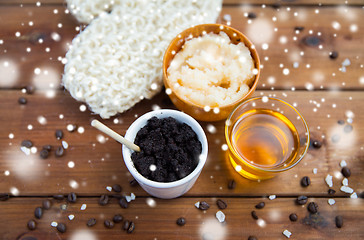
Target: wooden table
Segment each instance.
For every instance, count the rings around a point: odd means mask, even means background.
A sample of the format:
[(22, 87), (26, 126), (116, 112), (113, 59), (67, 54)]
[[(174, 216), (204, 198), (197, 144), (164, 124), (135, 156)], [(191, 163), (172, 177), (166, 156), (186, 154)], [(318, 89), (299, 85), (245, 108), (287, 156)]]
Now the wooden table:
[[(231, 26), (243, 32), (255, 43), (261, 59), (262, 67), (261, 77), (255, 95), (275, 96), (295, 105), (307, 120), (313, 140), (323, 143), (321, 148), (310, 147), (303, 161), (296, 167), (270, 180), (259, 182), (246, 180), (236, 173), (226, 159), (226, 153), (222, 148), (224, 141), (224, 122), (200, 122), (207, 134), (210, 149), (207, 163), (194, 187), (182, 197), (171, 200), (163, 200), (150, 197), (140, 186), (134, 187), (129, 184), (132, 179), (122, 160), (120, 145), (91, 127), (89, 122), (98, 117), (87, 110), (82, 112), (84, 104), (76, 101), (59, 85), (64, 65), (59, 61), (64, 57), (68, 44), (78, 32), (76, 28), (80, 24), (69, 14), (65, 13), (66, 7), (62, 0), (49, 0), (37, 5), (36, 0), (0, 0), (0, 122), (0, 188), (1, 198), (0, 207), (0, 239), (245, 239), (252, 235), (260, 239), (287, 239), (282, 233), (286, 230), (291, 231), (291, 239), (364, 239), (364, 202), (362, 198), (340, 191), (343, 179), (340, 163), (344, 160), (351, 171), (348, 184), (358, 196), (363, 196), (364, 186), (364, 53), (363, 0), (295, 1), (256, 1), (226, 0), (218, 22), (228, 24), (227, 20), (231, 17)], [(103, 122), (122, 134), (137, 117), (157, 106), (164, 108), (174, 108), (166, 94), (161, 93), (151, 100), (144, 100), (129, 111)], [(107, 188), (120, 183), (124, 195), (136, 194), (136, 200), (131, 202), (128, 209), (121, 209), (116, 198), (111, 197), (109, 205), (101, 206), (97, 202), (101, 194), (114, 195)], [(43, 145), (51, 144), (54, 148), (62, 144), (54, 135), (57, 129), (64, 130), (64, 139), (69, 145), (64, 156), (56, 159), (53, 150), (49, 159), (40, 159), (39, 152)], [(120, 222), (112, 229), (106, 229), (103, 223), (105, 219), (111, 219), (116, 214), (121, 214), (124, 218), (135, 223), (135, 230), (130, 235), (121, 229)], [(37, 222), (37, 229), (33, 231), (28, 230), (27, 221), (34, 218), (34, 208), (41, 206), (44, 199), (51, 199), (52, 205)], [(298, 195), (306, 195), (319, 206), (319, 214), (310, 214), (307, 210), (307, 205), (301, 206), (294, 203)], [(215, 217), (217, 210), (216, 199), (223, 199), (229, 205), (224, 211), (227, 220), (220, 224)], [(38, 152), (25, 155), (20, 149), (21, 141), (31, 139)], [(53, 199), (54, 195), (61, 194), (67, 196), (71, 191), (78, 195), (76, 203)], [(335, 195), (329, 195), (325, 177), (329, 174), (333, 176)], [(62, 234), (51, 226), (52, 222), (65, 223), (68, 231)], [(210, 209), (202, 212), (193, 205), (199, 201), (205, 201), (210, 204)], [(311, 185), (305, 188), (299, 184), (303, 175), (311, 178)], [(342, 228), (335, 227), (335, 217), (339, 215), (343, 216), (344, 224)], [(68, 124), (76, 124), (81, 131), (70, 132), (66, 129)], [(35, 86), (35, 91), (32, 95), (23, 92), (24, 86)], [(187, 224), (181, 227), (175, 223), (178, 217), (185, 217)], [(96, 225), (88, 229), (86, 223), (89, 218), (97, 219)], [(288, 218), (291, 213), (298, 214), (298, 222), (291, 222)], [(227, 182), (233, 178), (237, 188), (229, 190)], [(18, 100), (21, 96), (27, 99), (27, 105), (19, 105)], [(262, 201), (266, 203), (263, 209), (255, 209), (255, 205)], [(329, 58), (331, 51), (336, 51), (339, 56), (335, 59)], [(260, 220), (253, 219), (251, 213), (254, 209)], [(335, 199), (335, 205), (328, 205), (329, 199)], [(277, 196), (272, 201), (267, 197), (273, 195)], [(214, 127), (217, 132), (208, 130)]]

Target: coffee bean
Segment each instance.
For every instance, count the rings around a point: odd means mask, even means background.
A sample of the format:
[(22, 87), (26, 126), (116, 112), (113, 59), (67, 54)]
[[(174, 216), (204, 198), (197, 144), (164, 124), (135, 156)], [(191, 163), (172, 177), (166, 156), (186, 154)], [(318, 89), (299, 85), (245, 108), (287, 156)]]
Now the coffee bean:
[(69, 193), (67, 198), (68, 200), (68, 202), (73, 203), (75, 203), (77, 199), (77, 195), (73, 192)]
[(258, 239), (254, 236), (250, 236), (249, 235), (248, 240), (256, 240)]
[(336, 51), (332, 51), (332, 53), (331, 51), (329, 55), (330, 59), (336, 59), (338, 56), (338, 52)]
[(5, 201), (9, 199), (10, 197), (11, 196), (7, 193), (1, 193), (0, 196), (0, 201)]
[(349, 178), (351, 176), (351, 172), (349, 168), (347, 167), (343, 167), (341, 171), (344, 177)]
[(100, 204), (98, 205), (104, 206), (108, 204), (109, 202), (109, 196), (107, 195), (101, 195), (98, 202)]
[(123, 216), (119, 214), (117, 214), (113, 217), (113, 221), (116, 223), (118, 223), (122, 222), (123, 218)]
[(63, 136), (63, 131), (61, 130), (56, 130), (55, 135), (57, 140), (58, 139), (59, 140), (63, 138), (64, 134)]
[(64, 154), (64, 150), (62, 146), (60, 146), (56, 149), (55, 154), (55, 156), (58, 157), (62, 157)]
[(293, 29), (296, 31), (303, 31), (304, 29), (304, 27), (302, 26), (297, 26)]
[(336, 193), (336, 191), (332, 189), (329, 189), (328, 192), (329, 195), (332, 195)]
[(50, 145), (45, 145), (41, 148), (44, 149), (50, 152), (52, 150), (52, 146)]
[(318, 37), (314, 36), (310, 35), (312, 36), (307, 36), (302, 39), (302, 41), (305, 45), (313, 47), (318, 46), (321, 42), (321, 41)]
[(65, 233), (67, 229), (66, 230), (66, 225), (63, 223), (58, 223), (57, 228), (57, 230), (61, 233)]
[(57, 200), (63, 200), (64, 199), (64, 195), (59, 194), (57, 195), (53, 195), (53, 198)]
[(48, 210), (51, 208), (51, 201), (49, 200), (43, 200), (42, 205), (43, 209)]
[(251, 215), (253, 218), (254, 219), (256, 220), (259, 219), (259, 218), (254, 210), (253, 212), (252, 210)]
[(336, 122), (340, 125), (344, 125), (345, 123), (345, 121), (343, 120), (338, 120), (338, 122)]
[(358, 194), (359, 199), (360, 198), (363, 198), (364, 200), (364, 191)]
[(129, 222), (130, 221), (126, 220), (123, 225), (123, 229), (126, 230), (129, 228)]
[(43, 159), (47, 159), (49, 155), (49, 151), (45, 149), (42, 149), (40, 152), (40, 157)]
[(298, 196), (297, 201), (296, 199), (297, 204), (302, 205), (306, 204), (308, 199), (306, 196)]
[(91, 227), (95, 225), (97, 221), (96, 220), (95, 218), (91, 218), (87, 221), (86, 225), (89, 227)]
[(114, 223), (111, 221), (107, 219), (104, 221), (104, 225), (105, 227), (110, 229), (114, 227)]
[(257, 16), (255, 13), (251, 12), (249, 12), (247, 16), (249, 19), (255, 19)]
[(130, 186), (135, 187), (139, 185), (137, 181), (134, 179), (129, 182)]
[(33, 145), (33, 143), (29, 140), (24, 140), (21, 142), (21, 146), (23, 146), (27, 148), (31, 148)]
[(185, 218), (181, 217), (179, 218), (178, 218), (176, 222), (177, 224), (177, 225), (181, 226), (185, 225), (186, 222)]
[(116, 184), (112, 186), (112, 190), (119, 193), (120, 192), (122, 191), (122, 187), (118, 184)]
[(335, 223), (337, 228), (341, 228), (343, 225), (343, 217), (339, 215), (340, 216), (336, 216), (335, 219)]
[(36, 229), (36, 225), (37, 225), (35, 221), (36, 220), (29, 220), (27, 224), (28, 229), (31, 230), (35, 230)]
[(208, 210), (210, 206), (209, 205), (207, 202), (203, 201), (201, 203), (200, 201), (199, 208), (199, 209), (204, 210)]
[(321, 148), (322, 144), (320, 141), (316, 140), (315, 139), (312, 143), (312, 146), (317, 149)]
[(265, 204), (264, 202), (262, 202), (258, 203), (255, 207), (256, 209), (260, 209), (264, 208)]
[(235, 189), (236, 185), (236, 183), (234, 179), (230, 180), (229, 179), (228, 185), (228, 189)]
[(296, 214), (294, 213), (290, 214), (289, 217), (290, 221), (294, 222), (298, 220), (298, 218)]
[(22, 105), (28, 104), (27, 103), (27, 99), (24, 97), (19, 97), (18, 99), (18, 103)]
[(120, 199), (119, 202), (120, 207), (125, 208), (125, 209), (128, 208), (128, 203), (124, 197)]
[(41, 207), (37, 207), (36, 209), (35, 207), (34, 216), (38, 219), (40, 219), (42, 217), (43, 213), (43, 209)]
[(318, 205), (314, 202), (310, 202), (307, 207), (307, 208), (309, 212), (315, 214), (313, 213), (317, 213), (318, 209)]
[(135, 226), (134, 222), (130, 222), (128, 229), (127, 228), (127, 233), (129, 233), (129, 234), (133, 232), (135, 228)]
[(272, 5), (273, 8), (275, 9), (279, 9), (281, 6), (281, 4), (277, 2), (274, 2)]
[(222, 209), (220, 210), (227, 208), (227, 203), (224, 201), (220, 199), (218, 199), (216, 203), (219, 209)]
[(310, 185), (311, 182), (309, 177), (308, 176), (304, 176), (301, 180), (301, 185), (302, 187), (306, 187)]
[(27, 85), (25, 88), (26, 92), (26, 94), (33, 94), (35, 90), (35, 87), (31, 85)]

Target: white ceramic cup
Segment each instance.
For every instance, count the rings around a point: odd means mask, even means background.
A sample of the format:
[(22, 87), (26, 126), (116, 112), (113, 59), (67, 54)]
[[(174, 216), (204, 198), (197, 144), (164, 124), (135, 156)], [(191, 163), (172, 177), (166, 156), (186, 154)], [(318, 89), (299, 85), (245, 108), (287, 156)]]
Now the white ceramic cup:
[(128, 129), (125, 135), (126, 139), (133, 142), (139, 130), (146, 125), (148, 120), (153, 117), (161, 118), (174, 117), (177, 121), (188, 124), (195, 132), (202, 146), (202, 151), (199, 159), (199, 163), (192, 173), (181, 179), (173, 182), (166, 182), (168, 183), (152, 181), (146, 178), (139, 173), (135, 167), (131, 158), (132, 151), (124, 145), (122, 147), (122, 153), (125, 164), (132, 175), (142, 188), (151, 195), (160, 198), (169, 199), (179, 197), (188, 191), (194, 184), (201, 172), (207, 158), (208, 150), (208, 145), (206, 136), (202, 128), (196, 120), (190, 116), (182, 112), (175, 110), (163, 109), (146, 113), (133, 122)]

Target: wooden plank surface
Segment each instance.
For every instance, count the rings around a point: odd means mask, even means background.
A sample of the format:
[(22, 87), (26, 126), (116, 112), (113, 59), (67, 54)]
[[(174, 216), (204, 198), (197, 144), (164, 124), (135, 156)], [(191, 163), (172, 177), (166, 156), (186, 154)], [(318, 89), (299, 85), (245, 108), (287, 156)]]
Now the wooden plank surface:
[[(295, 7), (278, 10), (271, 8), (248, 6), (239, 7), (231, 6), (224, 7), (218, 21), (227, 25), (227, 15), (231, 18), (231, 26), (246, 34), (256, 46), (263, 66), (259, 83), (258, 89), (303, 89), (331, 89), (364, 89), (363, 66), (364, 51), (358, 51), (364, 43), (364, 28), (361, 22), (363, 20), (362, 9), (358, 7), (339, 8), (335, 7), (307, 8)], [(78, 24), (72, 16), (64, 13), (64, 7), (46, 6), (39, 7), (33, 6), (21, 8), (17, 6), (6, 6), (0, 8), (0, 37), (3, 42), (0, 46), (0, 69), (8, 74), (0, 76), (0, 87), (17, 88), (30, 84), (43, 88), (58, 88), (63, 68), (62, 60), (71, 41), (77, 33), (76, 28)], [(339, 55), (335, 60), (329, 58), (330, 51), (337, 51)], [(255, 13), (258, 18), (250, 19), (244, 16), (249, 13)], [(344, 72), (340, 70), (345, 60), (350, 62)], [(295, 32), (295, 27), (304, 27), (303, 31)], [(38, 76), (34, 72), (37, 67), (41, 72)], [(17, 32), (21, 33), (21, 37), (15, 37)], [(57, 14), (53, 14), (55, 9), (59, 10)], [(38, 42), (39, 38), (43, 39), (43, 43)], [(29, 22), (33, 22), (33, 26), (29, 26)]]
[[(46, 195), (73, 191), (70, 180), (78, 182), (77, 192), (86, 195), (104, 194), (106, 187), (118, 183), (129, 190), (128, 182), (132, 180), (122, 160), (120, 145), (113, 140), (103, 140), (102, 134), (90, 126), (90, 121), (98, 117), (88, 112), (80, 112), (79, 107), (82, 103), (77, 102), (65, 92), (56, 91), (54, 98), (45, 98), (46, 91), (41, 91), (31, 95), (25, 95), (19, 90), (12, 91), (2, 90), (0, 96), (0, 121), (8, 124), (0, 126), (1, 137), (0, 142), (0, 169), (4, 172), (9, 171), (10, 175), (3, 178), (0, 184), (0, 192), (9, 192), (10, 187), (16, 187), (22, 195)], [(334, 175), (334, 187), (338, 195), (348, 195), (339, 191), (342, 179), (339, 163), (345, 159), (353, 173), (348, 182), (359, 193), (364, 190), (363, 180), (364, 162), (364, 136), (360, 133), (364, 132), (364, 116), (360, 109), (352, 106), (359, 106), (364, 100), (363, 92), (317, 92), (297, 91), (293, 92), (275, 91), (257, 91), (256, 95), (264, 94), (279, 97), (296, 106), (308, 122), (312, 139), (321, 141), (324, 145), (319, 149), (311, 148), (301, 164), (291, 170), (283, 173), (272, 180), (260, 182), (252, 182), (241, 177), (235, 172), (226, 159), (226, 152), (221, 149), (224, 142), (224, 121), (213, 123), (203, 122), (201, 123), (208, 137), (209, 147), (208, 161), (197, 183), (187, 195), (196, 196), (232, 195), (237, 196), (263, 196), (268, 194), (287, 195), (298, 195), (303, 192), (310, 195), (327, 195), (328, 188), (324, 180), (327, 174)], [(129, 111), (115, 118), (103, 121), (121, 134), (125, 134), (127, 128), (138, 116), (153, 109), (157, 106), (161, 108), (174, 108), (166, 94), (162, 93), (152, 100), (142, 102)], [(56, 158), (53, 150), (50, 157), (44, 160), (39, 157), (39, 152), (44, 145), (60, 146), (61, 142), (54, 137), (56, 129), (62, 129), (65, 134), (64, 140), (70, 145), (64, 157)], [(20, 149), (20, 143), (27, 139), (32, 140), (38, 152), (27, 157)], [(66, 130), (67, 124), (74, 124), (85, 129), (83, 135), (76, 132), (71, 133)], [(309, 188), (300, 188), (300, 179), (304, 176), (310, 176), (312, 183)], [(345, 120), (350, 112), (354, 113), (353, 124), (339, 125), (338, 120)], [(234, 191), (227, 189), (228, 179), (235, 179), (238, 184)], [(20, 96), (25, 96), (28, 100), (28, 105), (20, 105), (16, 102)], [(343, 130), (346, 125), (352, 126), (353, 131), (347, 133)], [(43, 125), (39, 122), (39, 117), (44, 117), (48, 123)], [(74, 168), (67, 167), (70, 160), (76, 164)], [(138, 188), (136, 193), (145, 196), (145, 192)], [(331, 140), (336, 136), (340, 137), (339, 143)], [(9, 134), (13, 134), (15, 138), (9, 139)], [(28, 125), (32, 125), (32, 130), (28, 130)], [(315, 167), (318, 174), (312, 173)], [(116, 118), (119, 124), (113, 123)], [(7, 114), (8, 109), (13, 110)], [(64, 117), (60, 120), (61, 113)]]
[[(218, 209), (216, 205), (216, 198), (182, 198), (171, 200), (165, 200), (137, 197), (135, 201), (130, 202), (128, 209), (121, 209), (115, 198), (106, 206), (98, 206), (96, 198), (80, 198), (76, 203), (72, 204), (62, 201), (53, 200), (52, 209), (44, 211), (43, 217), (38, 221), (37, 230), (29, 231), (26, 226), (27, 222), (34, 217), (34, 209), (42, 204), (43, 198), (21, 198), (11, 199), (5, 202), (0, 202), (0, 214), (7, 217), (0, 218), (0, 225), (5, 227), (0, 228), (0, 234), (4, 240), (17, 239), (25, 239), (31, 236), (43, 239), (165, 239), (246, 239), (250, 236), (255, 236), (259, 239), (288, 239), (282, 234), (285, 229), (292, 233), (291, 239), (363, 239), (364, 231), (356, 226), (364, 225), (363, 205), (364, 199), (335, 198), (336, 203), (330, 207), (326, 198), (309, 198), (308, 202), (317, 202), (320, 211), (316, 214), (310, 214), (307, 210), (307, 204), (303, 206), (295, 205), (295, 198), (279, 198), (272, 200), (257, 198), (221, 198), (228, 204), (226, 209), (222, 210), (226, 217), (224, 223), (219, 223), (215, 216)], [(113, 218), (114, 214), (121, 214), (124, 218), (135, 223), (135, 229), (133, 233), (129, 234), (122, 230), (120, 222), (112, 229), (107, 229), (103, 224), (104, 220)], [(62, 234), (49, 224), (53, 222), (65, 223), (67, 227), (66, 233)], [(211, 207), (204, 212), (198, 209), (193, 205), (199, 201), (206, 201)], [(341, 229), (335, 227), (335, 217), (339, 215), (343, 217), (344, 223)], [(181, 227), (177, 225), (175, 220), (182, 216), (187, 220), (185, 225)], [(97, 222), (94, 227), (88, 228), (85, 223), (91, 218), (95, 218)], [(253, 207), (261, 201), (265, 202), (265, 208), (257, 210)], [(297, 222), (291, 222), (288, 217), (292, 213), (296, 213), (298, 217)], [(260, 220), (254, 220), (250, 214), (254, 209)], [(83, 203), (87, 205), (85, 210), (80, 210)], [(70, 215), (74, 216), (74, 220), (69, 220)]]

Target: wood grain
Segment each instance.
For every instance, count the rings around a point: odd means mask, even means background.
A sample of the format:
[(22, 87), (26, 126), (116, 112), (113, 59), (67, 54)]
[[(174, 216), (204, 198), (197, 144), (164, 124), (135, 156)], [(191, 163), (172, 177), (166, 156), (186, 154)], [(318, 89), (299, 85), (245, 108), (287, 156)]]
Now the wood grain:
[[(231, 26), (241, 31), (255, 44), (261, 60), (262, 68), (258, 89), (303, 89), (330, 89), (340, 90), (363, 89), (364, 85), (362, 78), (364, 52), (359, 50), (364, 43), (364, 27), (361, 23), (363, 19), (362, 9), (358, 7), (324, 7), (318, 8), (319, 14), (315, 13), (315, 8), (290, 7), (290, 12), (286, 9), (277, 10), (272, 8), (264, 8), (247, 5), (239, 7), (233, 6), (224, 7), (218, 22), (226, 24), (226, 16), (232, 17)], [(7, 21), (0, 21), (0, 39), (4, 40), (0, 47), (0, 65), (3, 72), (8, 73), (0, 76), (0, 88), (18, 88), (30, 84), (35, 85), (39, 88), (59, 88), (64, 65), (59, 61), (64, 57), (69, 45), (76, 34), (77, 21), (69, 14), (64, 14), (64, 6), (52, 6), (46, 5), (41, 7), (29, 6), (22, 8), (15, 6), (5, 6), (0, 8), (0, 18)], [(350, 65), (346, 67), (346, 73), (339, 70), (346, 59), (350, 60)], [(339, 55), (337, 59), (333, 60), (329, 58), (330, 51), (337, 51)], [(251, 12), (256, 14), (257, 18), (249, 19), (244, 15)], [(55, 41), (52, 37), (55, 32), (60, 35), (60, 41)], [(302, 31), (295, 33), (295, 27), (305, 27)], [(314, 46), (305, 44), (305, 39), (310, 39)], [(339, 24), (341, 29), (335, 30), (332, 24)], [(38, 75), (33, 72), (38, 67), (42, 72)], [(268, 44), (268, 49), (263, 50), (263, 44)], [(15, 36), (16, 32), (21, 32), (20, 38)], [(288, 76), (283, 73), (284, 69), (289, 71)], [(29, 26), (29, 21), (33, 21), (33, 26)], [(43, 39), (43, 43), (38, 42), (39, 38)], [(58, 9), (58, 13), (54, 14), (54, 9)], [(62, 27), (57, 27), (60, 22)], [(276, 33), (273, 28), (277, 28)], [(322, 44), (322, 49), (318, 48)], [(45, 50), (49, 48), (49, 53)], [(27, 52), (28, 47), (31, 51)]]
[[(336, 203), (330, 207), (326, 198), (310, 198), (309, 202), (313, 201), (317, 203), (319, 208), (319, 214), (310, 214), (307, 210), (306, 206), (296, 206), (294, 198), (278, 198), (272, 201), (260, 198), (222, 198), (228, 205), (227, 209), (222, 210), (226, 217), (225, 223), (219, 223), (215, 217), (217, 211), (216, 198), (181, 198), (170, 200), (165, 200), (137, 197), (135, 201), (131, 202), (128, 209), (121, 209), (115, 198), (106, 206), (98, 206), (96, 198), (79, 198), (76, 203), (70, 204), (65, 201), (54, 201), (51, 209), (45, 211), (43, 216), (40, 220), (36, 220), (38, 224), (36, 231), (29, 231), (26, 226), (28, 220), (33, 219), (34, 209), (42, 204), (43, 198), (13, 198), (5, 202), (0, 202), (0, 214), (7, 217), (0, 218), (0, 235), (4, 240), (17, 239), (24, 239), (31, 236), (43, 239), (89, 239), (86, 234), (93, 236), (98, 239), (118, 239), (122, 238), (133, 239), (210, 239), (208, 234), (213, 234), (214, 239), (247, 239), (251, 234), (259, 239), (286, 239), (282, 232), (287, 229), (292, 233), (291, 239), (362, 239), (364, 235), (363, 229), (357, 227), (364, 224), (363, 205), (363, 199), (336, 198)], [(121, 227), (121, 223), (116, 224), (113, 229), (106, 229), (103, 224), (105, 219), (111, 219), (116, 214), (121, 214), (124, 218), (135, 223), (135, 231), (128, 235)], [(50, 225), (53, 221), (67, 224), (67, 232), (63, 234), (57, 232), (55, 228)], [(206, 201), (211, 207), (206, 211), (197, 210), (193, 204), (199, 201)], [(341, 229), (336, 228), (334, 218), (339, 215), (343, 217), (344, 223)], [(182, 227), (176, 225), (176, 219), (183, 216), (186, 220), (186, 224)], [(88, 228), (85, 223), (91, 218), (95, 218), (97, 222), (94, 227)], [(296, 213), (298, 217), (298, 222), (290, 222), (289, 217), (290, 213)], [(263, 200), (266, 204), (263, 209), (258, 210), (253, 207)], [(256, 222), (251, 216), (251, 210), (255, 210), (259, 218)], [(79, 210), (82, 204), (86, 204), (87, 208), (83, 211)], [(74, 215), (74, 219), (70, 221), (67, 216)], [(68, 209), (61, 210), (62, 205)], [(151, 202), (156, 206), (151, 208)]]
[[(43, 95), (48, 92), (39, 91), (32, 95), (25, 95), (19, 90), (2, 90), (0, 96), (0, 121), (7, 124), (0, 126), (0, 168), (3, 174), (7, 170), (11, 172), (9, 176), (3, 176), (0, 185), (0, 192), (9, 192), (11, 187), (16, 187), (22, 195), (50, 195), (75, 191), (83, 195), (98, 195), (106, 192), (106, 187), (119, 182), (127, 191), (134, 191), (139, 195), (148, 196), (141, 188), (130, 189), (128, 182), (132, 179), (122, 160), (120, 144), (108, 138), (90, 126), (91, 120), (98, 117), (87, 111), (82, 113), (79, 109), (80, 103), (71, 98), (67, 92), (56, 91), (54, 98), (47, 98)], [(327, 174), (334, 175), (334, 187), (338, 195), (348, 195), (339, 191), (342, 178), (339, 164), (341, 160), (345, 160), (352, 171), (352, 175), (349, 180), (350, 186), (359, 193), (364, 190), (362, 170), (364, 171), (364, 153), (363, 148), (364, 136), (360, 133), (364, 131), (364, 116), (356, 106), (360, 106), (364, 99), (362, 92), (317, 92), (297, 91), (293, 92), (275, 91), (256, 91), (256, 95), (264, 94), (279, 97), (296, 106), (308, 122), (312, 138), (322, 141), (323, 145), (320, 149), (311, 148), (303, 161), (296, 168), (280, 174), (274, 179), (261, 182), (253, 182), (240, 177), (227, 161), (226, 152), (221, 149), (224, 143), (224, 121), (215, 123), (201, 122), (208, 138), (209, 152), (207, 163), (195, 186), (188, 192), (187, 196), (265, 196), (271, 194), (294, 196), (304, 193), (313, 196), (326, 196), (328, 188), (324, 181)], [(137, 105), (129, 111), (109, 120), (101, 120), (123, 136), (128, 127), (137, 117), (157, 107), (164, 108), (174, 108), (166, 94), (162, 93), (152, 100), (146, 100)], [(53, 150), (50, 157), (44, 161), (38, 155), (43, 145), (51, 144), (54, 148), (61, 145), (61, 141), (57, 140), (54, 134), (57, 129), (62, 129), (65, 135), (64, 139), (69, 145), (64, 157), (56, 158)], [(31, 140), (38, 149), (38, 153), (27, 156), (20, 150), (20, 142), (26, 139)], [(67, 132), (66, 128), (68, 124), (75, 124), (86, 129), (83, 134)], [(300, 179), (304, 176), (310, 176), (312, 183), (308, 188), (300, 188)], [(337, 120), (346, 120), (350, 110), (354, 114), (353, 123), (340, 125)], [(227, 190), (227, 181), (234, 178), (238, 185), (235, 190)], [(20, 96), (25, 96), (28, 100), (28, 105), (20, 105), (16, 102)], [(77, 189), (72, 189), (70, 180), (76, 181), (79, 185)], [(40, 115), (48, 122), (43, 125), (38, 122)], [(346, 133), (344, 130), (345, 126), (352, 126), (353, 131)], [(67, 167), (70, 160), (76, 164), (74, 168)], [(331, 140), (340, 137), (338, 143)], [(28, 125), (32, 125), (32, 130), (28, 130)], [(315, 167), (318, 174), (312, 173)], [(12, 132), (14, 139), (8, 137)], [(119, 123), (114, 125), (115, 118)], [(58, 118), (62, 114), (64, 119)]]

